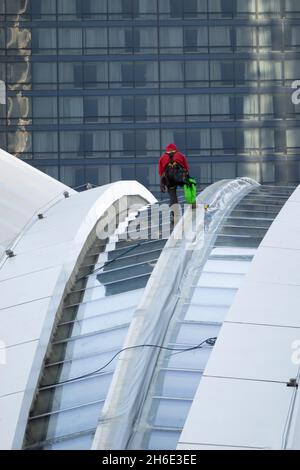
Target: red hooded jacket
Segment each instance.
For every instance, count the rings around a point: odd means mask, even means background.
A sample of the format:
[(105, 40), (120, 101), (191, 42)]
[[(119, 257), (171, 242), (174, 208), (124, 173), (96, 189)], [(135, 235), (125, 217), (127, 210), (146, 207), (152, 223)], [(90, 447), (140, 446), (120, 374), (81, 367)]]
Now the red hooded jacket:
[(169, 163), (170, 162), (170, 158), (168, 154), (166, 152), (171, 151), (171, 150), (175, 150), (176, 152), (173, 156), (173, 161), (176, 162), (188, 171), (189, 171), (189, 166), (186, 158), (183, 154), (178, 151), (176, 146), (174, 144), (170, 144), (166, 147), (166, 151), (160, 158), (159, 163), (159, 175), (162, 176), (164, 172), (166, 167)]

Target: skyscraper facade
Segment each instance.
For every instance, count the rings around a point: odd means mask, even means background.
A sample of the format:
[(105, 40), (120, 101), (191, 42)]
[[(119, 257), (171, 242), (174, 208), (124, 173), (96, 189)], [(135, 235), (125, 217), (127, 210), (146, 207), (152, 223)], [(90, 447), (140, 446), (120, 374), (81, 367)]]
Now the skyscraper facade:
[(0, 105), (0, 146), (74, 188), (87, 182), (99, 185), (122, 179), (137, 179), (155, 193), (159, 191), (157, 160), (165, 145), (173, 141), (189, 158), (192, 173), (204, 186), (222, 178), (249, 176), (263, 183), (295, 183), (300, 181), (300, 135), (299, 128), (300, 106), (292, 103), (292, 83), (300, 77), (300, 0), (0, 0), (0, 79), (6, 86), (6, 102)]

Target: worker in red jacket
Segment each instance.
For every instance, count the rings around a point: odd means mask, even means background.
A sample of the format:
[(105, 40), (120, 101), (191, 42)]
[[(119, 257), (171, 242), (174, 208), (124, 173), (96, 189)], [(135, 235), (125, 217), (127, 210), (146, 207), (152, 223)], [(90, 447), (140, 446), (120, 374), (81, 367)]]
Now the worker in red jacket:
[(170, 198), (170, 206), (178, 203), (177, 194), (177, 186), (183, 186), (184, 182), (188, 175), (189, 170), (189, 166), (186, 158), (183, 154), (179, 152), (175, 144), (169, 144), (166, 148), (165, 153), (160, 157), (159, 164), (160, 187), (162, 192), (165, 192), (167, 187)]

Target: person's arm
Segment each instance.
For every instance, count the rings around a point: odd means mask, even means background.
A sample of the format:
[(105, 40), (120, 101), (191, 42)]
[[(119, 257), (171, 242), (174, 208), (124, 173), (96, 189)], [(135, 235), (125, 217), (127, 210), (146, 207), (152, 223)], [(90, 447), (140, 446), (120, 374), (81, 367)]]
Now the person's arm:
[(162, 158), (160, 158), (158, 168), (159, 176), (161, 177), (163, 173)]
[(162, 156), (159, 161), (159, 168), (160, 184), (160, 188), (163, 193), (166, 191), (166, 184), (164, 173), (164, 168), (162, 160)]
[(179, 153), (178, 156), (178, 160), (177, 160), (180, 165), (189, 172), (189, 165), (187, 160), (185, 156), (181, 153)]

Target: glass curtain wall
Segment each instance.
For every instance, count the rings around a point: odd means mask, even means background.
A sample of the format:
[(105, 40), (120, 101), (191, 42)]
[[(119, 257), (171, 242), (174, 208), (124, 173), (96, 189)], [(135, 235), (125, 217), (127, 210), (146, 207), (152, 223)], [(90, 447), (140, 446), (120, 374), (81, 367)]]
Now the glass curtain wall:
[(137, 179), (155, 192), (159, 190), (156, 164), (164, 146), (173, 140), (189, 158), (193, 174), (203, 186), (223, 177), (255, 176), (263, 183), (297, 183), (300, 179), (298, 126), (300, 114), (300, 105), (294, 105), (291, 100), (293, 81), (300, 79), (300, 3), (296, 0), (52, 0), (45, 2), (35, 0), (2, 0), (0, 11), (0, 80), (5, 81), (7, 90), (6, 105), (0, 105), (0, 141), (1, 147), (67, 183), (76, 186), (86, 183), (103, 184), (120, 178)]

